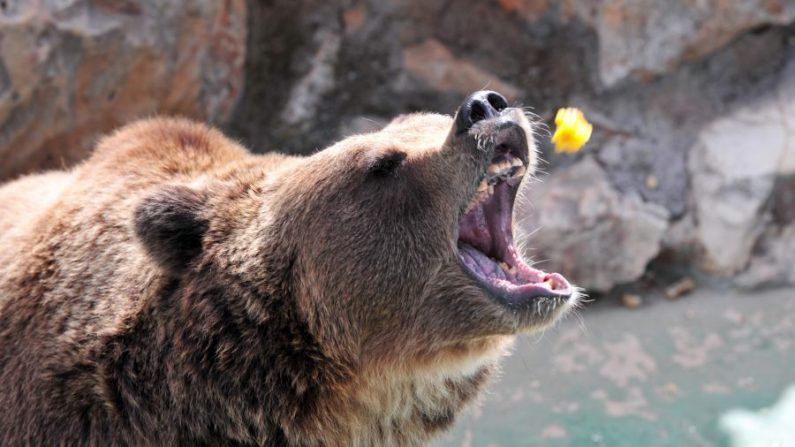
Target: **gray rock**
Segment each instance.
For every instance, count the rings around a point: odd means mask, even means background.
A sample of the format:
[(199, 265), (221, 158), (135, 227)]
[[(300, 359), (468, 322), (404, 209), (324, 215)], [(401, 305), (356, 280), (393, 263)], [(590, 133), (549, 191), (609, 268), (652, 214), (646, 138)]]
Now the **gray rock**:
[(752, 257), (747, 270), (739, 274), (735, 279), (735, 284), (748, 289), (756, 289), (762, 287), (775, 287), (795, 284), (795, 223), (782, 228), (771, 229), (762, 236), (757, 254)]
[(529, 259), (545, 260), (539, 266), (547, 271), (559, 271), (576, 284), (595, 291), (605, 291), (616, 285), (636, 280), (644, 273), (647, 263), (658, 254), (663, 236), (668, 225), (668, 213), (663, 207), (644, 202), (636, 195), (621, 195), (612, 186), (603, 169), (589, 156), (578, 163), (560, 171), (540, 182), (525, 182), (521, 189), (514, 216), (518, 241)]
[(766, 210), (777, 176), (795, 173), (795, 147), (791, 142), (795, 121), (795, 62), (784, 73), (782, 83), (770, 94), (729, 114), (714, 121), (703, 129), (690, 155), (688, 169), (692, 184), (692, 198), (695, 208), (697, 238), (704, 251), (703, 266), (710, 272), (726, 275), (737, 273), (748, 264), (753, 246), (772, 218)]
[(604, 85), (611, 86), (630, 76), (647, 80), (671, 71), (683, 63), (697, 59), (721, 47), (742, 32), (764, 25), (781, 25), (791, 23), (795, 20), (795, 3), (786, 1), (776, 2), (765, 0), (721, 1), (706, 1), (670, 0), (663, 2), (656, 0), (637, 0), (629, 2), (622, 0), (609, 0), (598, 2), (590, 0), (573, 1), (572, 9), (575, 15), (595, 29), (599, 42), (599, 74)]
[(283, 120), (286, 124), (298, 127), (305, 130), (312, 128), (312, 120), (317, 113), (317, 108), (323, 96), (334, 88), (333, 70), (337, 60), (341, 42), (341, 36), (337, 33), (325, 29), (313, 36), (317, 42), (317, 50), (309, 60), (310, 70), (296, 82), (289, 94), (287, 103), (282, 113)]

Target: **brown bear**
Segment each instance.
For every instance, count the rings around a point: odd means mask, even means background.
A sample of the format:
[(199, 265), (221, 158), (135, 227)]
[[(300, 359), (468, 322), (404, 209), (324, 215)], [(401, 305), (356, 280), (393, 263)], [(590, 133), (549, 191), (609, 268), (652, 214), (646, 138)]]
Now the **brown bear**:
[(531, 121), (495, 91), (471, 94), (453, 117), (431, 114), (405, 114), (377, 132), (353, 136), (311, 156), (253, 155), (217, 131), (183, 119), (148, 119), (127, 126), (100, 141), (92, 157), (72, 170), (27, 177), (0, 188), (0, 445), (219, 445), (322, 446), (420, 445), (450, 426), (458, 412), (477, 396), (515, 335), (545, 327), (577, 302), (578, 291), (559, 274), (548, 274), (527, 265), (519, 255), (512, 236), (512, 207), (523, 174), (533, 174), (537, 158)]

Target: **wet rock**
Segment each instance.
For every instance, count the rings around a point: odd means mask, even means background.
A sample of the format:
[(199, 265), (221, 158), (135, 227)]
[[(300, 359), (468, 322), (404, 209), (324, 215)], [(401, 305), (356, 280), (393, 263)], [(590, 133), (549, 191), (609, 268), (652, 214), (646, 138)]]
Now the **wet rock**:
[(665, 209), (657, 205), (645, 203), (636, 196), (619, 194), (612, 186), (603, 169), (589, 156), (581, 161), (535, 184), (523, 184), (514, 218), (517, 223), (517, 233), (528, 258), (545, 260), (539, 266), (548, 271), (559, 271), (576, 284), (595, 291), (605, 291), (616, 285), (638, 279), (643, 273), (648, 262), (659, 252), (662, 239), (668, 224), (668, 215)]
[(245, 4), (243, 0), (178, 2), (167, 0), (141, 1), (77, 0), (39, 2), (13, 0), (0, 2), (0, 159), (0, 180), (26, 172), (69, 165), (84, 157), (98, 136), (136, 118), (158, 113), (179, 114), (223, 124), (230, 115), (242, 88), (245, 47)]

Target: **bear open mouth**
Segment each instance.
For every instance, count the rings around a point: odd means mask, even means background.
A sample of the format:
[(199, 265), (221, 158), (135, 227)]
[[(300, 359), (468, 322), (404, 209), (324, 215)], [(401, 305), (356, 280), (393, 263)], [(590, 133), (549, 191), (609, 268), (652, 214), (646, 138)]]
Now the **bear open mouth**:
[[(512, 228), (512, 213), (515, 197), (522, 178), (526, 171), (527, 145), (525, 140), (521, 145), (498, 143), (495, 148), (495, 155), (488, 166), (477, 191), (460, 221), (458, 245), (460, 259), (465, 269), (478, 283), (495, 297), (507, 304), (518, 304), (537, 297), (551, 297), (566, 298), (572, 295), (572, 287), (564, 277), (557, 273), (546, 273), (530, 266), (523, 261), (514, 242)], [(523, 139), (525, 133), (519, 130)]]

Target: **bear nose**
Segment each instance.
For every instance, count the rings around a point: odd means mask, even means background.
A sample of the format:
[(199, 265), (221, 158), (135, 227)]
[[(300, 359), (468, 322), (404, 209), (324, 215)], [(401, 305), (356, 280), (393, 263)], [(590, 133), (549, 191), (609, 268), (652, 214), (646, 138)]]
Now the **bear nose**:
[(500, 112), (509, 106), (506, 98), (494, 91), (483, 90), (475, 92), (465, 99), (458, 111), (456, 117), (456, 121), (457, 133), (466, 132), (476, 123), (483, 120), (499, 116)]

